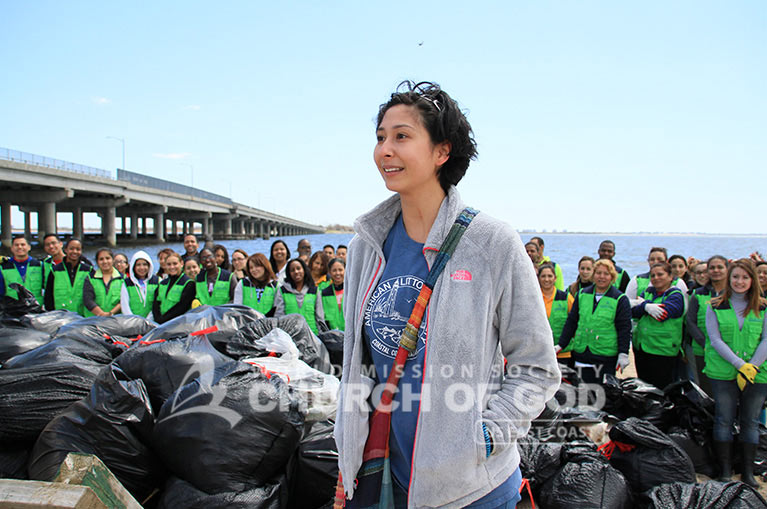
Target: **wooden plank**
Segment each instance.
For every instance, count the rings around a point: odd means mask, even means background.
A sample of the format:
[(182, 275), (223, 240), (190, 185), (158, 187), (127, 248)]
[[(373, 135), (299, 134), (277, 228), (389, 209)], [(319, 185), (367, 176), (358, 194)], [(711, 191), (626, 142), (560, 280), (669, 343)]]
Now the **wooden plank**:
[(101, 502), (90, 487), (49, 482), (5, 479), (0, 479), (0, 509), (31, 509), (35, 508), (64, 509), (108, 509), (108, 506)]
[(79, 453), (69, 453), (61, 465), (59, 471), (54, 481), (71, 484), (86, 486), (92, 489), (95, 494), (106, 506), (116, 509), (141, 509), (141, 505), (136, 501), (98, 457), (91, 455)]

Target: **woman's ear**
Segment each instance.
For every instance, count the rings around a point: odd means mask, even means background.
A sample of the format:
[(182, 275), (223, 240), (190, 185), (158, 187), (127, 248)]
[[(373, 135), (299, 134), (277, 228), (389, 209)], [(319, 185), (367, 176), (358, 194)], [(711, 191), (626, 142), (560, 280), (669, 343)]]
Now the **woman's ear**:
[(443, 142), (435, 146), (435, 150), (437, 155), (437, 165), (440, 166), (444, 165), (448, 161), (450, 154), (451, 148), (451, 144), (448, 142)]

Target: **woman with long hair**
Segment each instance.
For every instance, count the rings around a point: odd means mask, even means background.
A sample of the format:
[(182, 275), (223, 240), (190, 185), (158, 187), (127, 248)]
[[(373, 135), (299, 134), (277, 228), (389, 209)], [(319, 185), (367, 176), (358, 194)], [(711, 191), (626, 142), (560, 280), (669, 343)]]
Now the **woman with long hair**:
[(287, 263), (290, 259), (291, 253), (287, 245), (284, 241), (278, 239), (273, 242), (270, 248), (270, 256), (269, 258), (272, 269), (279, 283), (281, 283), (285, 280)]
[(724, 293), (712, 299), (706, 313), (706, 327), (711, 346), (705, 350), (706, 363), (705, 372), (710, 380), (716, 405), (713, 432), (715, 449), (721, 470), (719, 480), (730, 480), (732, 461), (733, 424), (738, 414), (740, 426), (739, 440), (742, 446), (743, 463), (741, 480), (753, 487), (759, 487), (753, 475), (755, 454), (759, 443), (759, 416), (767, 396), (767, 330), (765, 326), (767, 302), (761, 297), (761, 288), (752, 260), (744, 258), (733, 262), (729, 265)]
[(229, 258), (228, 251), (225, 246), (219, 244), (215, 244), (212, 249), (214, 255), (215, 261), (217, 266), (222, 269), (227, 271), (232, 272), (231, 264)]
[(345, 270), (346, 264), (344, 260), (339, 258), (333, 258), (328, 265), (328, 272), (330, 276), (330, 281), (320, 289), (321, 297), (321, 303), (326, 324), (329, 329), (341, 330), (345, 330), (345, 323), (343, 313), (343, 303)]
[(121, 309), (120, 297), (124, 280), (122, 275), (114, 266), (114, 254), (109, 248), (101, 248), (96, 253), (96, 260), (98, 268), (92, 271), (83, 283), (83, 303), (85, 310), (85, 316), (112, 316), (120, 313)]
[(234, 296), (234, 303), (248, 306), (268, 316), (274, 316), (274, 304), (277, 287), (276, 277), (266, 256), (261, 253), (254, 253), (247, 260), (245, 277), (238, 281)]
[(593, 273), (595, 260), (589, 256), (582, 256), (578, 263), (578, 271), (579, 273), (577, 279), (569, 286), (567, 290), (570, 295), (575, 296), (580, 289), (593, 284)]
[(153, 320), (159, 324), (164, 323), (185, 313), (190, 309), (195, 298), (195, 283), (182, 272), (182, 256), (175, 252), (170, 252), (165, 259), (165, 269), (167, 277), (159, 282), (156, 298), (152, 310)]
[(232, 273), (240, 280), (246, 277), (246, 270), (248, 258), (248, 254), (242, 249), (237, 248), (233, 251), (231, 259), (232, 265)]
[(708, 272), (708, 283), (702, 287), (698, 288), (691, 294), (686, 319), (686, 331), (691, 340), (692, 348), (692, 359), (688, 359), (688, 363), (694, 360), (694, 382), (698, 385), (708, 394), (713, 394), (708, 378), (704, 372), (705, 361), (704, 351), (709, 343), (708, 335), (706, 331), (706, 310), (708, 303), (712, 298), (720, 296), (725, 290), (727, 279), (728, 260), (724, 256), (715, 255), (700, 264), (705, 264)]
[[(377, 504), (387, 495), (396, 507), (512, 507), (518, 502), (521, 479), (516, 429), (525, 429), (559, 386), (559, 374), (540, 291), (519, 236), (510, 226), (463, 204), (456, 188), (477, 152), (470, 124), (456, 102), (436, 84), (404, 82), (385, 104), (380, 106), (375, 126), (374, 163), (392, 196), (355, 221), (356, 235), (349, 245), (344, 293), (345, 330), (344, 359), (335, 432), (342, 483), (336, 493), (345, 492), (348, 508)], [(370, 418), (368, 397), (375, 383), (363, 366), (371, 360), (378, 383), (397, 380), (398, 391), (384, 391), (385, 401)], [(459, 405), (442, 395), (451, 394), (458, 382), (472, 401)], [(392, 491), (384, 493), (380, 479), (368, 474), (388, 471), (390, 465)], [(424, 372), (430, 395), (428, 409), (411, 395), (421, 395)], [(518, 397), (525, 388), (536, 391), (537, 398)], [(511, 373), (525, 374), (503, 376), (505, 357)]]
[(319, 331), (318, 323), (325, 323), (321, 305), (318, 305), (318, 291), (306, 265), (299, 257), (289, 261), (286, 265), (286, 278), (276, 293), (274, 304), (276, 318), (290, 314), (300, 314), (305, 318), (310, 328), (316, 335)]
[(315, 251), (310, 258), (308, 264), (313, 281), (316, 286), (321, 289), (330, 284), (328, 280), (328, 255), (323, 251)]

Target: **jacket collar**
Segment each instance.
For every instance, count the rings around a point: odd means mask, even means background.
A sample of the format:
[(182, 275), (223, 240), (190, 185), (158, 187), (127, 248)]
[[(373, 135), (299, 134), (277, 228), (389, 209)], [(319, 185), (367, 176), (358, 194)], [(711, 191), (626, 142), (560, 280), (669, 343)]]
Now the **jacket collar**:
[[(399, 195), (395, 194), (357, 219), (354, 224), (355, 232), (374, 246), (380, 251), (382, 246), (401, 210), (401, 204)], [(465, 207), (455, 186), (451, 186), (441, 204), (437, 216), (424, 244), (424, 250), (431, 250), (438, 251), (458, 215)]]

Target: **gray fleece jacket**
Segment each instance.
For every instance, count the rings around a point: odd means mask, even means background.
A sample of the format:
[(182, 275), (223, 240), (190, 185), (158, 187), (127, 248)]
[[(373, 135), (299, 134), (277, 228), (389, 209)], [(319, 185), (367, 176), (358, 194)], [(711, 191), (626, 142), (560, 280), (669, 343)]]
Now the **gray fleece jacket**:
[[(424, 318), (427, 329), (422, 394), (415, 440), (408, 507), (463, 507), (492, 491), (509, 477), (520, 464), (515, 440), (528, 432), (530, 421), (538, 415), (559, 387), (560, 375), (551, 341), (551, 333), (534, 270), (517, 233), (508, 225), (481, 213), (474, 218), (436, 284)], [(345, 286), (345, 334), (343, 372), (335, 430), (341, 472), (347, 497), (352, 498), (368, 430), (374, 380), (363, 373), (363, 322), (366, 305), (385, 267), (382, 245), (402, 208), (397, 194), (355, 221), (356, 235), (349, 245)], [(424, 255), (430, 268), (443, 241), (464, 206), (454, 186), (443, 201), (424, 246)], [(486, 445), (481, 424), (484, 420), (495, 446), (490, 457), (486, 457)], [(509, 363), (504, 375), (504, 357)]]

